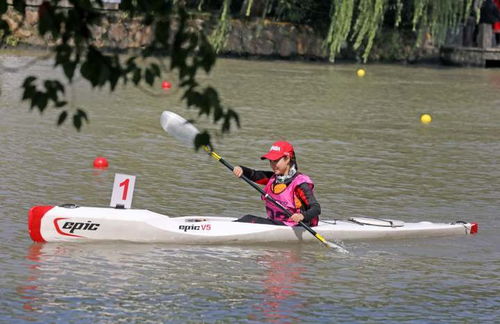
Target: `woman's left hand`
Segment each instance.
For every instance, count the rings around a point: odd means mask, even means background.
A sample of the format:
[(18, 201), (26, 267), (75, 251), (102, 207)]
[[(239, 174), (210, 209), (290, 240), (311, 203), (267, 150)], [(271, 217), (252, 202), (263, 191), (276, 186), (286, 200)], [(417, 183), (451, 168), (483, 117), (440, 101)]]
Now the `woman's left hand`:
[(297, 223), (304, 220), (304, 215), (300, 213), (297, 213), (290, 216), (290, 219)]

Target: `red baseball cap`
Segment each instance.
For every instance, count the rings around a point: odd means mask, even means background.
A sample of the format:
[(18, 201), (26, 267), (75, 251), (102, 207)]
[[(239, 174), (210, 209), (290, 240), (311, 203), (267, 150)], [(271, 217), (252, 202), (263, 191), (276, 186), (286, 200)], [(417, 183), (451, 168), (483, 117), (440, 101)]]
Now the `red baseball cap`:
[(288, 142), (284, 141), (278, 141), (274, 143), (273, 143), (268, 153), (262, 156), (261, 157), (262, 161), (264, 159), (273, 160), (277, 160), (283, 157), (284, 156), (288, 156), (293, 157), (294, 155), (294, 149), (292, 145)]

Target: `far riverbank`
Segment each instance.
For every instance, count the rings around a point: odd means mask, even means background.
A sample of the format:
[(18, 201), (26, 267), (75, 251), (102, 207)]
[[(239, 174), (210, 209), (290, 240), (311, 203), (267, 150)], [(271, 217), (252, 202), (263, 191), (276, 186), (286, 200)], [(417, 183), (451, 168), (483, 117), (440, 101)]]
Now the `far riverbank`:
[[(324, 46), (324, 36), (318, 34), (312, 27), (261, 19), (244, 20), (240, 19), (231, 19), (229, 31), (225, 44), (219, 54), (221, 57), (294, 60), (317, 61), (329, 62), (327, 51)], [(369, 62), (420, 63), (439, 63), (439, 49), (433, 45), (430, 36), (426, 37), (420, 47), (415, 48), (415, 35), (410, 32), (405, 33), (390, 29), (382, 31), (378, 37), (380, 39), (371, 51)], [(95, 39), (94, 43), (98, 48), (109, 49), (122, 52), (132, 52), (141, 49), (151, 40), (152, 28), (142, 26), (140, 18), (130, 19), (123, 13), (118, 11), (110, 10), (99, 27), (94, 30)], [(46, 49), (56, 45), (54, 40), (40, 37), (37, 30), (38, 22), (38, 12), (35, 7), (27, 10), (24, 20), (18, 15), (11, 11), (7, 12), (6, 19), (14, 34), (8, 37), (5, 48), (36, 49)], [(193, 27), (205, 30), (208, 36), (213, 31), (218, 21), (210, 14), (193, 16), (192, 22)], [(340, 52), (335, 60), (360, 62), (359, 53), (347, 47)]]

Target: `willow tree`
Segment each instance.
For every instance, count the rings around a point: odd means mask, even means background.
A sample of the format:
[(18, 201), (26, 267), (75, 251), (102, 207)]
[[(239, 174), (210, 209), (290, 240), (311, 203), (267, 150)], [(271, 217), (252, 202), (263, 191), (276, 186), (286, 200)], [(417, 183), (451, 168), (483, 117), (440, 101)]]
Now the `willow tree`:
[(449, 29), (454, 28), (463, 21), (471, 14), (471, 10), (474, 0), (394, 0), (354, 0), (350, 1), (340, 0), (332, 0), (331, 9), (331, 22), (326, 42), (332, 62), (344, 43), (350, 43), (354, 50), (363, 49), (362, 59), (366, 62), (373, 46), (375, 37), (383, 25), (384, 19), (389, 14), (393, 14), (394, 27), (399, 27), (402, 21), (402, 15), (406, 12), (406, 20), (411, 21), (413, 31), (417, 33), (417, 46), (422, 35), (427, 32), (432, 36), (436, 44), (442, 44)]
[[(472, 8), (473, 3), (476, 2), (476, 8), (483, 0), (332, 0), (325, 5), (325, 1), (309, 0), (246, 0), (238, 2), (241, 7), (240, 12), (247, 16), (255, 16), (272, 18), (282, 21), (290, 21), (294, 23), (302, 23), (315, 24), (317, 32), (321, 35), (325, 35), (325, 46), (332, 62), (344, 46), (349, 46), (362, 53), (362, 60), (366, 62), (373, 47), (378, 33), (386, 26), (385, 21), (390, 19), (394, 28), (411, 28), (415, 34), (417, 39), (416, 46), (420, 44), (420, 37), (426, 33), (430, 34), (437, 45), (442, 44), (449, 29), (454, 28), (475, 12)], [(230, 16), (227, 9), (232, 0), (222, 0), (222, 11), (219, 26), (215, 31), (211, 39), (219, 52), (223, 48), (225, 37), (230, 29), (228, 22)], [(323, 15), (325, 6), (330, 15)], [(320, 23), (316, 20), (329, 20)], [(260, 9), (252, 10), (254, 6)]]

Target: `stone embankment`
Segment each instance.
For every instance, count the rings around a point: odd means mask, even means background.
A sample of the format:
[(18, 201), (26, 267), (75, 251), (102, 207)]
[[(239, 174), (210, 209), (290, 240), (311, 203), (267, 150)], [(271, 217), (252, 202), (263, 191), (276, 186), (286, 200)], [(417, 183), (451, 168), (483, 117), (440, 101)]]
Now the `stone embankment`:
[[(296, 26), (291, 24), (266, 21), (253, 21), (231, 20), (231, 29), (222, 53), (227, 54), (245, 56), (275, 56), (285, 58), (301, 57), (315, 59), (327, 59), (327, 53), (323, 46), (323, 39), (307, 26)], [(143, 26), (140, 19), (129, 19), (124, 13), (110, 10), (100, 26), (94, 30), (94, 43), (97, 47), (106, 48), (116, 48), (124, 50), (138, 49), (146, 45), (151, 40), (152, 28)], [(51, 47), (56, 43), (49, 38), (40, 38), (37, 30), (38, 18), (38, 12), (35, 7), (27, 10), (24, 20), (17, 14), (10, 12), (4, 18), (14, 32), (12, 36), (7, 39), (7, 46), (18, 46)], [(210, 19), (194, 18), (192, 23), (199, 28), (204, 28), (209, 31), (213, 29), (215, 25)]]

